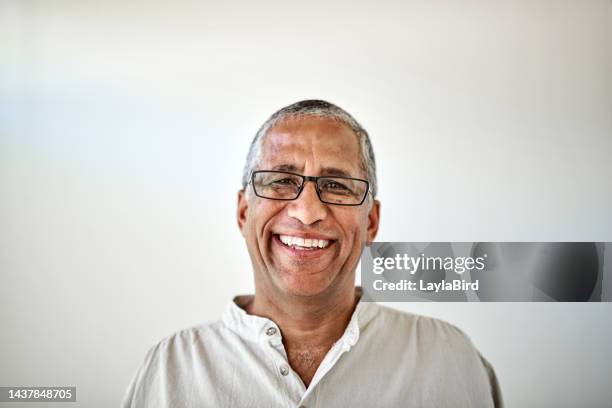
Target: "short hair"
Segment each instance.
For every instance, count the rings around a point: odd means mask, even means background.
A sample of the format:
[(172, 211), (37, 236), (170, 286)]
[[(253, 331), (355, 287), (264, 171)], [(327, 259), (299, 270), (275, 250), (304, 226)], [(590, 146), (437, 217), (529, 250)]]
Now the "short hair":
[(269, 130), (279, 123), (285, 120), (311, 116), (315, 117), (332, 119), (348, 126), (357, 136), (360, 147), (361, 162), (360, 164), (362, 169), (365, 173), (370, 185), (370, 190), (373, 197), (376, 197), (377, 190), (376, 166), (373, 148), (367, 131), (347, 112), (338, 106), (323, 100), (304, 100), (292, 104), (282, 108), (270, 116), (259, 129), (252, 140), (248, 153), (242, 176), (242, 187), (246, 188), (251, 174), (259, 163), (261, 156), (261, 148), (264, 138)]

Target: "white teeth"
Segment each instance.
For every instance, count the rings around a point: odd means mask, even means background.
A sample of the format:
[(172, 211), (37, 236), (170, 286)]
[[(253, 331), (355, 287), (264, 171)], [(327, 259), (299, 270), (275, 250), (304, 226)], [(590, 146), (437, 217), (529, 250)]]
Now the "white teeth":
[(288, 246), (307, 248), (324, 248), (328, 246), (330, 241), (329, 240), (315, 239), (306, 239), (298, 237), (283, 235), (279, 235), (279, 238), (282, 243)]

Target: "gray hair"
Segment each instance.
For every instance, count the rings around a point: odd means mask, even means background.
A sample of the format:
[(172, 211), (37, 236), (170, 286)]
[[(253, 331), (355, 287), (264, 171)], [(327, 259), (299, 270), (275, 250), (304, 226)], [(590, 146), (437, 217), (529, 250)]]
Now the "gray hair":
[(251, 174), (259, 163), (261, 156), (261, 148), (264, 137), (270, 129), (283, 120), (311, 116), (323, 118), (328, 118), (340, 122), (348, 126), (356, 135), (360, 144), (361, 164), (362, 169), (365, 173), (370, 184), (370, 190), (374, 198), (377, 193), (377, 184), (375, 159), (373, 150), (368, 133), (350, 114), (341, 108), (333, 104), (323, 100), (303, 100), (282, 108), (270, 116), (257, 132), (250, 146), (242, 176), (242, 187), (246, 188)]

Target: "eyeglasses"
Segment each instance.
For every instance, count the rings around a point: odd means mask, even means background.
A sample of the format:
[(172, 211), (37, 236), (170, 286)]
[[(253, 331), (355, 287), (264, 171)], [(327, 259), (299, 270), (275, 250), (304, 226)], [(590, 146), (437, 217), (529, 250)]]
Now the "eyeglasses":
[(369, 185), (368, 181), (360, 179), (347, 177), (325, 176), (316, 177), (314, 176), (306, 176), (289, 172), (283, 172), (267, 170), (261, 170), (252, 172), (250, 183), (253, 187), (255, 193), (258, 197), (276, 200), (293, 200), (297, 199), (303, 190), (306, 181), (311, 181), (315, 183), (317, 194), (321, 202), (329, 204), (349, 206), (358, 206), (363, 203), (369, 191)]

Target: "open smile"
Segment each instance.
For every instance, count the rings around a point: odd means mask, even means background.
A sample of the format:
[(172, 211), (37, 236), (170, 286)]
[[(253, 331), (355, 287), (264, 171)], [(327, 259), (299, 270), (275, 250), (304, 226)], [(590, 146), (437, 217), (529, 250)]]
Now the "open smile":
[(330, 245), (330, 240), (322, 239), (310, 239), (287, 235), (277, 235), (280, 241), (287, 246), (296, 248), (297, 249), (308, 249), (325, 248)]
[(317, 256), (329, 250), (335, 242), (335, 240), (324, 239), (306, 238), (288, 235), (274, 234), (273, 237), (273, 241), (279, 246), (293, 255), (310, 256)]

